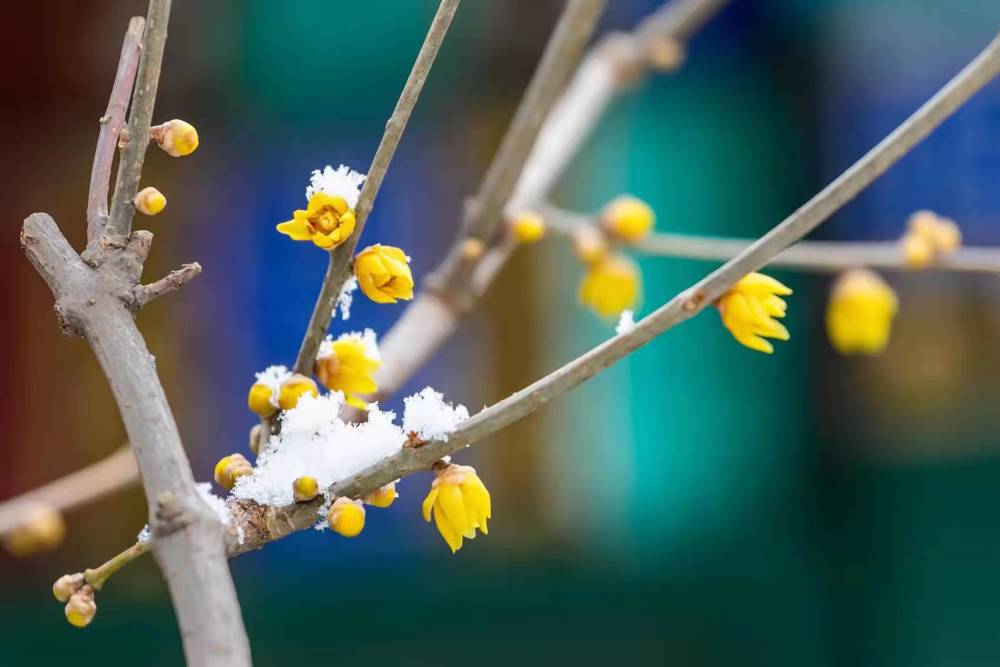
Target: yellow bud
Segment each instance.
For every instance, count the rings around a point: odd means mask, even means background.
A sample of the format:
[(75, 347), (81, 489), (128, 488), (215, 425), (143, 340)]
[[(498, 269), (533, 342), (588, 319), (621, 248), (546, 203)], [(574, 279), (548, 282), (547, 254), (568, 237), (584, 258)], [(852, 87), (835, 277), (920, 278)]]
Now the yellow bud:
[(378, 303), (394, 303), (398, 300), (408, 300), (413, 298), (413, 278), (408, 263), (409, 259), (400, 248), (376, 244), (363, 249), (355, 258), (355, 274), (362, 292), (372, 300)]
[(602, 223), (607, 231), (627, 242), (635, 242), (643, 238), (653, 226), (655, 219), (654, 213), (650, 206), (641, 200), (631, 196), (621, 196), (611, 201), (605, 208), (602, 214)]
[(470, 261), (474, 261), (480, 259), (485, 252), (485, 245), (482, 240), (474, 238), (463, 239), (460, 249), (460, 252), (463, 259)]
[(317, 480), (314, 477), (308, 476), (297, 477), (293, 482), (293, 497), (296, 502), (307, 502), (313, 500), (318, 495), (319, 489)]
[(222, 458), (217, 463), (214, 470), (214, 479), (220, 487), (230, 490), (234, 487), (236, 480), (240, 477), (253, 474), (253, 468), (249, 462), (243, 455), (236, 453)]
[(904, 262), (906, 266), (912, 269), (923, 269), (930, 265), (934, 259), (934, 248), (931, 241), (927, 237), (912, 232), (908, 232), (902, 237), (901, 246)]
[(754, 350), (769, 354), (773, 352), (773, 346), (767, 339), (788, 340), (790, 336), (786, 328), (778, 320), (786, 315), (787, 304), (781, 297), (791, 294), (792, 290), (775, 279), (763, 274), (754, 272), (743, 277), (725, 294), (716, 302), (723, 324), (740, 344)]
[(67, 620), (71, 625), (81, 628), (88, 626), (94, 618), (97, 610), (97, 606), (94, 597), (93, 589), (89, 585), (85, 585), (81, 590), (71, 595), (65, 607), (65, 615)]
[(178, 119), (174, 119), (151, 129), (151, 137), (167, 153), (175, 157), (187, 156), (196, 150), (199, 145), (199, 138), (196, 128), (185, 121)]
[(352, 538), (360, 534), (364, 527), (365, 519), (365, 511), (363, 505), (360, 501), (344, 497), (340, 497), (335, 500), (327, 514), (327, 519), (331, 529), (344, 537)]
[(39, 553), (53, 550), (61, 544), (65, 536), (66, 526), (62, 514), (57, 510), (46, 505), (35, 505), (27, 510), (24, 521), (4, 537), (4, 543), (7, 550), (15, 557), (26, 557)]
[(962, 240), (961, 230), (953, 220), (948, 218), (939, 218), (938, 223), (934, 230), (934, 244), (941, 253), (949, 253), (955, 251), (961, 246)]
[[(931, 211), (921, 210), (912, 214), (908, 220), (906, 233), (904, 237), (904, 256), (908, 257), (905, 246), (907, 237), (918, 237), (924, 240), (929, 249), (929, 253), (923, 253), (916, 242), (910, 241), (911, 251), (915, 258), (914, 268), (922, 268), (935, 259), (937, 254), (944, 254), (952, 252), (961, 246), (962, 238), (961, 232), (954, 220), (942, 217)], [(923, 259), (922, 254), (930, 254), (923, 265), (918, 263)]]
[(515, 239), (521, 243), (534, 243), (541, 239), (545, 234), (546, 228), (543, 218), (537, 213), (530, 211), (525, 211), (514, 218), (509, 224), (512, 233)]
[(675, 40), (667, 38), (663, 38), (654, 41), (647, 51), (647, 60), (652, 68), (662, 71), (671, 71), (677, 69), (683, 62), (685, 58), (685, 50), (682, 44)]
[(277, 406), (272, 402), (273, 394), (271, 387), (262, 383), (256, 383), (249, 389), (247, 402), (249, 409), (263, 418), (267, 418), (274, 414), (277, 410)]
[(395, 487), (395, 482), (385, 485), (363, 497), (363, 502), (369, 505), (379, 508), (388, 508), (398, 496)]
[(74, 574), (67, 574), (57, 579), (52, 588), (54, 597), (60, 602), (64, 603), (83, 586), (85, 576), (81, 573)]
[(158, 214), (166, 207), (166, 199), (164, 195), (154, 187), (149, 186), (143, 189), (137, 193), (134, 202), (136, 209), (143, 214), (151, 216)]
[(827, 308), (826, 321), (828, 334), (833, 347), (842, 354), (877, 354), (885, 348), (890, 336), (892, 319), (896, 313), (898, 303), (894, 291), (879, 275), (869, 270), (855, 269), (844, 273), (834, 285)]
[(283, 410), (290, 410), (296, 406), (302, 395), (309, 394), (315, 397), (319, 395), (318, 388), (314, 380), (301, 374), (296, 373), (291, 376), (282, 383), (280, 387), (278, 401), (279, 407)]
[(598, 230), (589, 226), (579, 228), (574, 232), (573, 237), (574, 250), (579, 259), (586, 264), (593, 264), (602, 260), (607, 257), (609, 249), (608, 245), (603, 236)]
[(603, 317), (611, 317), (616, 316), (626, 309), (634, 309), (639, 297), (640, 287), (640, 274), (636, 264), (623, 255), (612, 255), (591, 264), (579, 286), (578, 297), (580, 302)]

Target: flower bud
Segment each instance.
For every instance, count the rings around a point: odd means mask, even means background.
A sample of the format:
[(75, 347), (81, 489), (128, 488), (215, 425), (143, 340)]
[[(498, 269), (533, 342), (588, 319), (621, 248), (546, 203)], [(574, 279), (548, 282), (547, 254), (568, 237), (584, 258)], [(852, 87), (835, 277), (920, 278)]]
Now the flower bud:
[(388, 508), (398, 496), (395, 486), (395, 482), (385, 485), (363, 497), (363, 503), (379, 508)]
[(827, 309), (826, 320), (828, 334), (833, 347), (842, 354), (876, 354), (884, 350), (889, 340), (892, 320), (898, 310), (898, 300), (892, 288), (876, 273), (863, 269), (854, 269), (844, 273), (834, 284)]
[(263, 425), (261, 424), (256, 424), (250, 429), (249, 436), (249, 450), (257, 457), (263, 449), (263, 445), (268, 441), (268, 436)]
[(685, 50), (682, 44), (676, 40), (667, 38), (654, 40), (647, 52), (647, 60), (652, 68), (662, 71), (673, 71), (680, 67), (685, 58)]
[(335, 500), (327, 514), (327, 519), (331, 529), (344, 537), (352, 538), (358, 535), (364, 528), (365, 512), (362, 502), (345, 497), (340, 497)]
[(319, 395), (318, 388), (314, 380), (301, 374), (295, 373), (283, 382), (280, 386), (278, 401), (279, 407), (283, 410), (289, 410), (295, 407), (301, 397), (306, 394), (310, 394), (315, 397)]
[(319, 489), (317, 479), (308, 475), (296, 478), (293, 482), (293, 497), (296, 502), (307, 502), (313, 500), (318, 495)]
[(413, 277), (408, 263), (409, 259), (400, 248), (376, 244), (363, 249), (355, 258), (355, 274), (362, 292), (372, 300), (378, 303), (394, 303), (398, 300), (410, 300), (413, 296)]
[(600, 261), (606, 257), (608, 253), (608, 245), (603, 236), (598, 230), (590, 226), (587, 226), (578, 228), (573, 234), (573, 242), (575, 253), (581, 261), (587, 264), (593, 264)]
[(7, 550), (15, 557), (27, 557), (42, 552), (54, 550), (62, 543), (66, 532), (66, 526), (62, 514), (57, 510), (46, 505), (35, 505), (27, 509), (23, 522), (4, 537), (4, 544)]
[(166, 207), (166, 199), (164, 195), (154, 187), (149, 186), (138, 192), (134, 200), (134, 204), (137, 210), (146, 215), (152, 216), (161, 212)]
[(81, 573), (74, 574), (66, 574), (57, 579), (52, 588), (54, 597), (60, 602), (64, 603), (83, 586), (85, 576)]
[(578, 297), (580, 302), (603, 317), (618, 316), (623, 310), (634, 309), (639, 297), (640, 289), (640, 276), (638, 266), (631, 260), (623, 255), (611, 255), (590, 265), (579, 286)]
[(475, 238), (463, 239), (460, 249), (461, 257), (468, 261), (474, 261), (479, 259), (484, 255), (486, 247), (482, 240)]
[(214, 471), (214, 479), (219, 486), (227, 490), (231, 490), (239, 477), (253, 474), (253, 468), (247, 459), (241, 454), (235, 453), (220, 459), (216, 465)]
[(608, 232), (627, 242), (633, 243), (642, 239), (652, 229), (655, 219), (655, 214), (649, 205), (637, 198), (630, 196), (620, 196), (609, 203), (605, 208), (602, 214), (602, 224)]
[(247, 402), (249, 409), (263, 418), (267, 418), (274, 414), (277, 410), (277, 406), (272, 400), (275, 394), (269, 385), (261, 383), (255, 383), (251, 387), (248, 393), (248, 397)]
[(956, 250), (961, 246), (962, 240), (962, 236), (961, 231), (955, 221), (949, 218), (938, 218), (938, 223), (934, 230), (934, 244), (941, 253), (950, 253)]
[(532, 211), (525, 211), (516, 216), (509, 224), (510, 229), (515, 239), (521, 243), (533, 243), (538, 241), (544, 236), (546, 229), (545, 223), (542, 217), (538, 214)]
[(927, 237), (909, 232), (902, 237), (901, 245), (904, 262), (906, 266), (912, 269), (923, 269), (930, 265), (934, 258), (934, 249), (931, 242)]
[(81, 628), (88, 626), (95, 616), (97, 609), (93, 589), (88, 585), (86, 585), (78, 591), (71, 595), (65, 607), (65, 615), (67, 620), (71, 625)]
[(199, 144), (199, 138), (196, 128), (185, 121), (179, 119), (175, 119), (151, 128), (151, 138), (168, 154), (175, 157), (187, 156), (196, 150)]

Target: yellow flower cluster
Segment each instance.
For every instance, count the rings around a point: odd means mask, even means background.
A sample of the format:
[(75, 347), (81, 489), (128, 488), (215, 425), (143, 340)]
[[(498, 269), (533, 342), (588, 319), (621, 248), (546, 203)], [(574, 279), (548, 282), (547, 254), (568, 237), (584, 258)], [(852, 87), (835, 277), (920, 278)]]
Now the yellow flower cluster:
[(921, 269), (927, 267), (939, 258), (958, 249), (962, 241), (961, 232), (954, 220), (942, 217), (931, 211), (923, 210), (915, 213), (909, 217), (906, 231), (901, 240), (901, 246), (905, 263), (912, 269)]
[(724, 325), (738, 342), (751, 349), (769, 354), (773, 352), (773, 346), (765, 338), (788, 340), (790, 336), (787, 330), (776, 318), (784, 318), (787, 307), (785, 301), (779, 297), (791, 294), (792, 290), (773, 278), (759, 273), (751, 273), (739, 280), (733, 288), (718, 300), (717, 305)]
[(476, 529), (480, 530), (484, 535), (488, 533), (487, 521), (491, 516), (491, 499), (488, 491), (472, 467), (450, 464), (439, 470), (430, 490), (422, 505), (423, 518), (429, 522), (433, 514), (436, 526), (453, 553), (462, 547), (463, 538), (474, 539)]
[(398, 300), (412, 300), (414, 283), (406, 255), (400, 248), (375, 244), (364, 249), (356, 256), (354, 265), (355, 273), (359, 286), (364, 294), (377, 303), (394, 303)]
[(353, 233), (356, 223), (355, 214), (343, 196), (332, 196), (320, 191), (314, 193), (308, 202), (307, 209), (294, 211), (292, 220), (277, 224), (278, 231), (297, 241), (310, 241), (322, 249), (331, 250), (345, 241)]
[(844, 273), (834, 284), (826, 313), (826, 322), (828, 334), (833, 347), (842, 354), (877, 354), (885, 348), (889, 340), (892, 320), (898, 310), (898, 302), (894, 290), (877, 274), (869, 270), (855, 269)]

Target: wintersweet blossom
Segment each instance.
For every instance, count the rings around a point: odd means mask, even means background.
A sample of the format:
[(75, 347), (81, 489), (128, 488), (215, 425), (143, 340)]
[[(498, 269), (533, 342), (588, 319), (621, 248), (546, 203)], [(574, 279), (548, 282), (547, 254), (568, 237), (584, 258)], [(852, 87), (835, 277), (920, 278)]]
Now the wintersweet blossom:
[(462, 547), (463, 538), (474, 539), (476, 529), (480, 530), (484, 535), (488, 534), (487, 520), (491, 517), (491, 499), (487, 489), (472, 467), (450, 464), (437, 471), (437, 476), (432, 483), (431, 488), (422, 505), (423, 518), (429, 522), (432, 515), (439, 531), (453, 553)]
[(521, 243), (533, 243), (539, 240), (544, 236), (546, 229), (545, 223), (542, 217), (537, 213), (533, 211), (524, 211), (512, 219), (509, 224), (511, 232), (516, 240)]
[(214, 469), (214, 479), (219, 486), (228, 490), (232, 489), (236, 482), (240, 477), (253, 474), (253, 468), (247, 459), (239, 453), (235, 453), (221, 458), (217, 463)]
[(329, 195), (319, 191), (309, 199), (307, 209), (294, 211), (292, 220), (277, 224), (278, 231), (297, 241), (312, 241), (316, 246), (326, 250), (330, 250), (341, 244), (353, 233), (356, 223), (355, 214), (343, 197)]
[(339, 391), (345, 394), (348, 404), (361, 409), (367, 408), (367, 404), (357, 396), (375, 392), (378, 388), (373, 376), (381, 364), (374, 333), (369, 329), (362, 333), (357, 332), (341, 335), (336, 341), (328, 335), (319, 348), (315, 365), (315, 372), (321, 383), (331, 391)]
[(611, 201), (604, 209), (601, 216), (602, 224), (609, 233), (629, 243), (637, 242), (649, 233), (655, 223), (655, 215), (651, 207), (645, 202), (633, 196), (623, 195)]
[(633, 261), (622, 255), (610, 255), (589, 265), (579, 287), (578, 297), (581, 303), (605, 318), (619, 315), (623, 310), (634, 309), (640, 292), (640, 275), (638, 267)]
[(327, 514), (327, 520), (331, 529), (344, 537), (353, 538), (362, 532), (365, 522), (365, 510), (361, 501), (339, 496), (332, 504)]
[(313, 500), (319, 494), (319, 487), (318, 482), (315, 477), (309, 476), (302, 476), (297, 478), (293, 482), (293, 498), (295, 502), (307, 502)]
[(290, 376), (282, 382), (279, 389), (278, 402), (280, 409), (285, 410), (289, 410), (295, 407), (302, 396), (308, 394), (314, 396), (318, 396), (319, 392), (315, 381), (308, 377), (297, 373)]
[(739, 280), (734, 287), (716, 302), (724, 325), (738, 342), (751, 349), (770, 354), (774, 348), (765, 338), (788, 340), (790, 336), (787, 330), (776, 318), (785, 317), (786, 303), (779, 297), (791, 294), (792, 290), (775, 279), (760, 273), (751, 273)]
[(834, 284), (826, 313), (826, 322), (828, 334), (833, 347), (842, 354), (877, 354), (885, 348), (889, 340), (892, 320), (899, 308), (895, 292), (877, 273), (863, 269), (856, 269), (844, 273)]
[(398, 495), (395, 482), (385, 485), (374, 491), (365, 495), (362, 499), (365, 504), (380, 508), (387, 508), (393, 504)]
[(375, 244), (364, 249), (356, 256), (354, 266), (356, 278), (363, 293), (376, 303), (395, 303), (398, 299), (407, 300), (412, 299), (414, 282), (408, 263), (409, 259), (400, 248)]

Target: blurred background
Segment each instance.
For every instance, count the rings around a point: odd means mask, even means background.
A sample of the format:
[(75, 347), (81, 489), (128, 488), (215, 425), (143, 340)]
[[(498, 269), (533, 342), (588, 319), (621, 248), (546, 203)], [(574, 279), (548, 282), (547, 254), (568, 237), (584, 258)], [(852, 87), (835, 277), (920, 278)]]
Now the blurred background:
[[(623, 658), (688, 665), (974, 665), (1000, 662), (1000, 527), (994, 519), (1000, 499), (1000, 279), (932, 273), (888, 275), (902, 302), (888, 351), (880, 358), (844, 359), (831, 350), (822, 324), (829, 278), (776, 272), (796, 292), (789, 302), (791, 339), (770, 358), (737, 346), (710, 311), (666, 335), (557, 403), (458, 457), (477, 468), (494, 495), (491, 534), (453, 555), (418, 510), (430, 476), (407, 478), (390, 510), (369, 512), (367, 531), (354, 541), (308, 530), (231, 562), (257, 662), (381, 660), (386, 664), (602, 663)], [(136, 221), (157, 234), (145, 278), (197, 259), (205, 271), (190, 287), (155, 302), (140, 317), (198, 478), (208, 480), (219, 456), (243, 449), (254, 418), (244, 403), (255, 370), (293, 360), (326, 264), (324, 253), (278, 236), (273, 227), (301, 205), (310, 170), (341, 162), (365, 170), (437, 3), (221, 0), (174, 5), (156, 119), (184, 118), (198, 126), (202, 147), (183, 161), (151, 149), (143, 177), (169, 198), (165, 213)], [(613, 106), (554, 194), (559, 205), (586, 212), (627, 191), (652, 203), (661, 230), (714, 235), (759, 235), (800, 205), (918, 107), (997, 33), (1000, 9), (995, 0), (736, 0), (691, 42), (687, 64), (676, 75), (651, 78)], [(31, 211), (49, 211), (75, 245), (82, 248), (89, 164), (129, 15), (146, 13), (140, 0), (53, 0), (10, 5), (0, 26), (2, 262), (0, 498), (11, 497), (100, 459), (123, 443), (124, 431), (104, 379), (85, 342), (59, 335), (49, 292), (17, 246), (20, 223)], [(404, 246), (418, 279), (438, 263), (457, 227), (463, 198), (474, 191), (544, 46), (562, 3), (550, 0), (462, 5), (386, 180), (362, 242)], [(162, 665), (183, 661), (166, 589), (150, 558), (121, 571), (100, 594), (98, 619), (84, 632), (68, 626), (48, 587), (61, 574), (98, 564), (133, 541), (147, 514), (142, 494), (136, 488), (70, 513), (68, 540), (54, 553), (20, 561), (0, 551), (0, 664)], [(508, 394), (610, 336), (612, 327), (574, 304), (581, 271), (564, 242), (549, 240), (520, 252), (460, 333), (394, 401), (429, 384), (473, 410)], [(820, 239), (898, 238), (910, 211), (928, 207), (958, 220), (969, 245), (1000, 245), (1000, 85), (994, 83), (823, 229)], [(643, 258), (645, 314), (712, 269), (711, 263)], [(335, 322), (333, 332), (369, 326), (383, 334), (403, 309), (357, 298), (349, 322)], [(600, 30), (626, 29), (660, 4), (653, 0), (615, 0), (605, 13)]]

